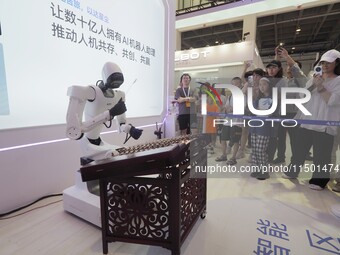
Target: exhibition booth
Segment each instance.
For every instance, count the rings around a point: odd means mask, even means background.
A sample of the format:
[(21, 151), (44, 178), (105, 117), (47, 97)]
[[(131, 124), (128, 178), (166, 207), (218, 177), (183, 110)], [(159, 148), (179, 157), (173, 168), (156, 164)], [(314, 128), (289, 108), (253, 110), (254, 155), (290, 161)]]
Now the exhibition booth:
[[(145, 2), (117, 1), (110, 3), (103, 1), (67, 1), (57, 0), (43, 3), (37, 2), (33, 3), (23, 2), (18, 10), (16, 2), (3, 0), (0, 4), (1, 27), (0, 42), (1, 49), (0, 78), (0, 93), (1, 101), (0, 123), (2, 175), (0, 182), (1, 190), (10, 192), (0, 192), (0, 212), (7, 212), (26, 204), (45, 195), (55, 194), (73, 185), (79, 179), (75, 175), (80, 166), (80, 158), (82, 154), (79, 142), (67, 139), (65, 122), (69, 102), (68, 89), (72, 86), (97, 86), (102, 79), (102, 67), (107, 62), (113, 62), (119, 66), (124, 76), (124, 82), (119, 89), (125, 93), (126, 113), (127, 122), (143, 130), (143, 134), (139, 140), (130, 139), (124, 146), (155, 140), (156, 125), (163, 128), (165, 117), (167, 113), (167, 95), (173, 83), (173, 75), (167, 70), (173, 70), (174, 49), (173, 34), (175, 21), (173, 1), (162, 1), (154, 0)], [(111, 127), (103, 129), (102, 136), (108, 143), (123, 147), (125, 134), (119, 134), (117, 124), (113, 121)], [(66, 198), (66, 208), (76, 214), (82, 214), (85, 210), (76, 208), (72, 200), (69, 204)], [(128, 10), (129, 19), (123, 10)], [(17, 15), (11, 14), (15, 8)], [(98, 221), (98, 215), (93, 217)]]

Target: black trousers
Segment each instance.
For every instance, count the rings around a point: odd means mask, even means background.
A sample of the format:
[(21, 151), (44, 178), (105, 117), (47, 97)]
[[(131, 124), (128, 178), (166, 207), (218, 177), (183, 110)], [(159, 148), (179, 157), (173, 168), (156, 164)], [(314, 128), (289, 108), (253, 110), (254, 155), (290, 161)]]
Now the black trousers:
[(273, 162), (274, 157), (276, 149), (277, 149), (277, 137), (270, 137), (268, 146), (267, 151), (268, 157), (268, 161), (269, 163)]
[[(279, 125), (278, 129), (277, 138), (272, 138), (271, 144), (269, 146), (269, 160), (273, 160), (276, 150), (277, 152), (277, 158), (284, 160), (285, 158), (286, 147), (286, 143), (287, 131), (290, 137), (290, 143), (291, 147), (294, 146), (294, 139), (296, 135), (296, 131), (297, 127), (285, 127), (281, 125)], [(289, 119), (294, 119), (295, 114), (297, 113), (287, 113), (286, 117), (284, 118)]]
[[(298, 139), (298, 134), (300, 127), (300, 125), (295, 126), (297, 127), (291, 127), (287, 128), (288, 134), (289, 134), (292, 157), (296, 154), (296, 152), (298, 149), (299, 144)], [(291, 160), (292, 162), (292, 159)]]
[(330, 179), (330, 175), (331, 165), (330, 167), (332, 149), (334, 140), (334, 136), (331, 135), (324, 132), (319, 132), (303, 128), (298, 128), (296, 136), (296, 148), (292, 157), (291, 162), (288, 167), (289, 171), (285, 174), (292, 177), (298, 177), (302, 167), (304, 166), (306, 156), (309, 152), (310, 149), (313, 145), (313, 166), (310, 170), (314, 170), (312, 177), (309, 182), (311, 184), (315, 184), (320, 186), (324, 188), (327, 184)]

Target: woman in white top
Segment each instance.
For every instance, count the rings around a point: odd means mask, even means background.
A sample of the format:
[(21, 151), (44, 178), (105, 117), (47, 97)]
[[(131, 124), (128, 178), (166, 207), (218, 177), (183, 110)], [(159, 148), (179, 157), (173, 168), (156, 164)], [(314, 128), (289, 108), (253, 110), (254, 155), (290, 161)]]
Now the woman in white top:
[(312, 79), (308, 81), (306, 86), (311, 92), (311, 99), (304, 105), (312, 115), (308, 116), (298, 113), (298, 119), (305, 120), (313, 120), (316, 124), (302, 123), (298, 134), (299, 142), (298, 140), (299, 147), (296, 151), (289, 166), (289, 172), (285, 173), (284, 178), (296, 178), (304, 164), (305, 158), (313, 145), (313, 163), (310, 167), (309, 171), (313, 171), (313, 175), (309, 182), (311, 189), (320, 190), (324, 189), (329, 180), (331, 168), (331, 156), (334, 138), (336, 134), (337, 130), (336, 126), (326, 125), (317, 121), (340, 121), (340, 52), (333, 49), (328, 51), (321, 56), (320, 63), (322, 70), (322, 75), (315, 75)]

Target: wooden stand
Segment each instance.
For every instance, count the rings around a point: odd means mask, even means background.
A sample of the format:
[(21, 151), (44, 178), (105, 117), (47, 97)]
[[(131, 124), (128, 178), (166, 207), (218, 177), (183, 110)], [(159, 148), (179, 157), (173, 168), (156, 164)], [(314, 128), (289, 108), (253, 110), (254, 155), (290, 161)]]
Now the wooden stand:
[[(161, 246), (171, 250), (173, 255), (180, 255), (181, 246), (199, 217), (204, 218), (206, 214), (206, 197), (207, 187), (205, 174), (195, 174), (195, 165), (207, 166), (207, 151), (196, 140), (196, 143), (184, 144), (137, 153), (128, 160), (124, 156), (120, 156), (107, 162), (101, 162), (91, 163), (81, 169), (83, 180), (93, 180), (95, 171), (99, 180), (100, 188), (102, 232), (103, 253), (108, 254), (108, 243), (116, 241), (128, 242)], [(117, 171), (119, 166), (121, 166), (119, 173)]]

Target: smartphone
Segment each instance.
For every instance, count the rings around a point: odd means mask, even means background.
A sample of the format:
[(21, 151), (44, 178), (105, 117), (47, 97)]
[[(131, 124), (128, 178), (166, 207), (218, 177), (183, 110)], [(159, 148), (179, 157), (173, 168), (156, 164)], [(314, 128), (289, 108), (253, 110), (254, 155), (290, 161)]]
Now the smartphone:
[(314, 75), (318, 75), (322, 76), (322, 67), (320, 66), (315, 66), (314, 69)]
[(251, 87), (253, 86), (253, 76), (252, 75), (248, 76), (247, 82), (248, 80), (248, 86)]

